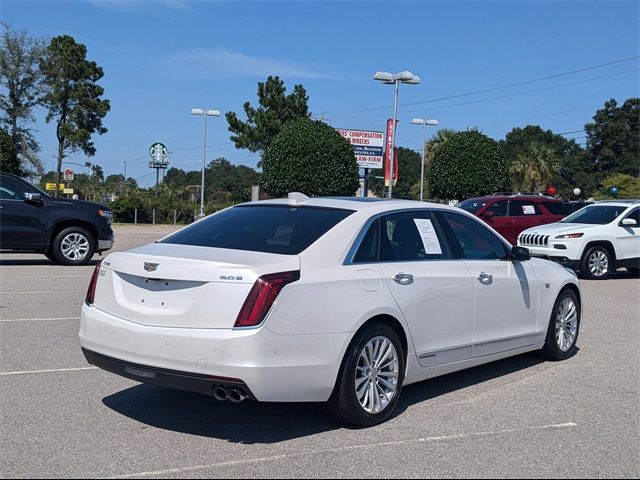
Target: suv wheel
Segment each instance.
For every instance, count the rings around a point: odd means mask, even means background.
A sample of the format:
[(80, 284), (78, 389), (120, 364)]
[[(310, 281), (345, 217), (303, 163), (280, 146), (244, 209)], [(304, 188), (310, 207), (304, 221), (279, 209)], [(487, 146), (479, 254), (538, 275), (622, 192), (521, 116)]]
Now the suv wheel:
[(354, 340), (346, 353), (329, 406), (335, 416), (342, 421), (361, 427), (368, 427), (384, 422), (391, 416), (400, 396), (404, 377), (405, 359), (400, 341), (395, 331), (387, 325), (374, 324), (360, 332)]
[(47, 251), (49, 252), (45, 252), (44, 254), (48, 260), (49, 259), (52, 262), (56, 264), (58, 263), (58, 261), (51, 251)]
[(95, 238), (85, 229), (81, 227), (70, 227), (61, 231), (56, 237), (53, 243), (52, 253), (58, 263), (65, 265), (72, 266), (87, 265), (92, 258), (96, 247)]
[(590, 247), (582, 259), (581, 272), (587, 279), (596, 280), (604, 280), (608, 278), (613, 269), (613, 259), (607, 248), (600, 246)]

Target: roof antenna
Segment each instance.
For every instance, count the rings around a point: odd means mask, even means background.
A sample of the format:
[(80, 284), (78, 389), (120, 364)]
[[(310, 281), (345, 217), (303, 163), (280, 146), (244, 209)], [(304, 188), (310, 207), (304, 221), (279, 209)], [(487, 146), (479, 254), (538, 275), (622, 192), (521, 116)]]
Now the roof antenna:
[(290, 205), (296, 205), (307, 202), (311, 199), (310, 198), (302, 193), (298, 192), (292, 192), (288, 194), (288, 200)]

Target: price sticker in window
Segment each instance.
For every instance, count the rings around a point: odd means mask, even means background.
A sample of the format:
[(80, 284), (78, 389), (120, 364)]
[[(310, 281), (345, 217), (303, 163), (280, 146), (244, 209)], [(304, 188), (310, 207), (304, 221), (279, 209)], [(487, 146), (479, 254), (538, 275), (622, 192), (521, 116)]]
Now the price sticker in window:
[(536, 214), (535, 207), (532, 205), (524, 205), (522, 208), (524, 214), (527, 215), (534, 215)]
[(441, 246), (432, 222), (430, 219), (414, 219), (417, 228), (423, 243), (426, 254), (442, 254)]

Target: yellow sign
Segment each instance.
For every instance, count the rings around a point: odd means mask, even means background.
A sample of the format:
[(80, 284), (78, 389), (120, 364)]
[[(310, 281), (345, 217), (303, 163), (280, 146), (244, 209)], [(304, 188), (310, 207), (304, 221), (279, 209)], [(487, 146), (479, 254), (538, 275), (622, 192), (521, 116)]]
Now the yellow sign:
[[(46, 183), (45, 190), (51, 191), (55, 191), (55, 183)], [(59, 191), (63, 191), (64, 189), (65, 188), (63, 184), (60, 184), (59, 187)]]
[(74, 189), (72, 188), (64, 188), (63, 193), (66, 194), (74, 194)]

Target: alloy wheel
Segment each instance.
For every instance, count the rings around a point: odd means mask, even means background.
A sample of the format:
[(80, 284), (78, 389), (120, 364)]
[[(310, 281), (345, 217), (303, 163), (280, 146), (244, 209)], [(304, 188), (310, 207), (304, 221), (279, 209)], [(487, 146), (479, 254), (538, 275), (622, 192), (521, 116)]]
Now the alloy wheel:
[(63, 256), (67, 259), (74, 262), (83, 260), (87, 255), (90, 249), (90, 243), (86, 236), (80, 233), (70, 233), (64, 237), (60, 245), (60, 249)]
[(569, 351), (573, 346), (576, 340), (578, 328), (578, 317), (577, 308), (573, 299), (569, 297), (565, 297), (559, 305), (556, 314), (556, 339), (559, 349), (563, 352)]
[(607, 255), (604, 251), (600, 250), (596, 250), (589, 256), (588, 261), (588, 267), (591, 274), (596, 277), (601, 277), (607, 274), (609, 270), (609, 260)]
[(363, 409), (370, 414), (377, 414), (385, 410), (397, 395), (399, 382), (399, 361), (397, 351), (392, 341), (382, 335), (370, 340), (364, 347), (359, 356), (356, 368), (355, 383), (356, 396)]

